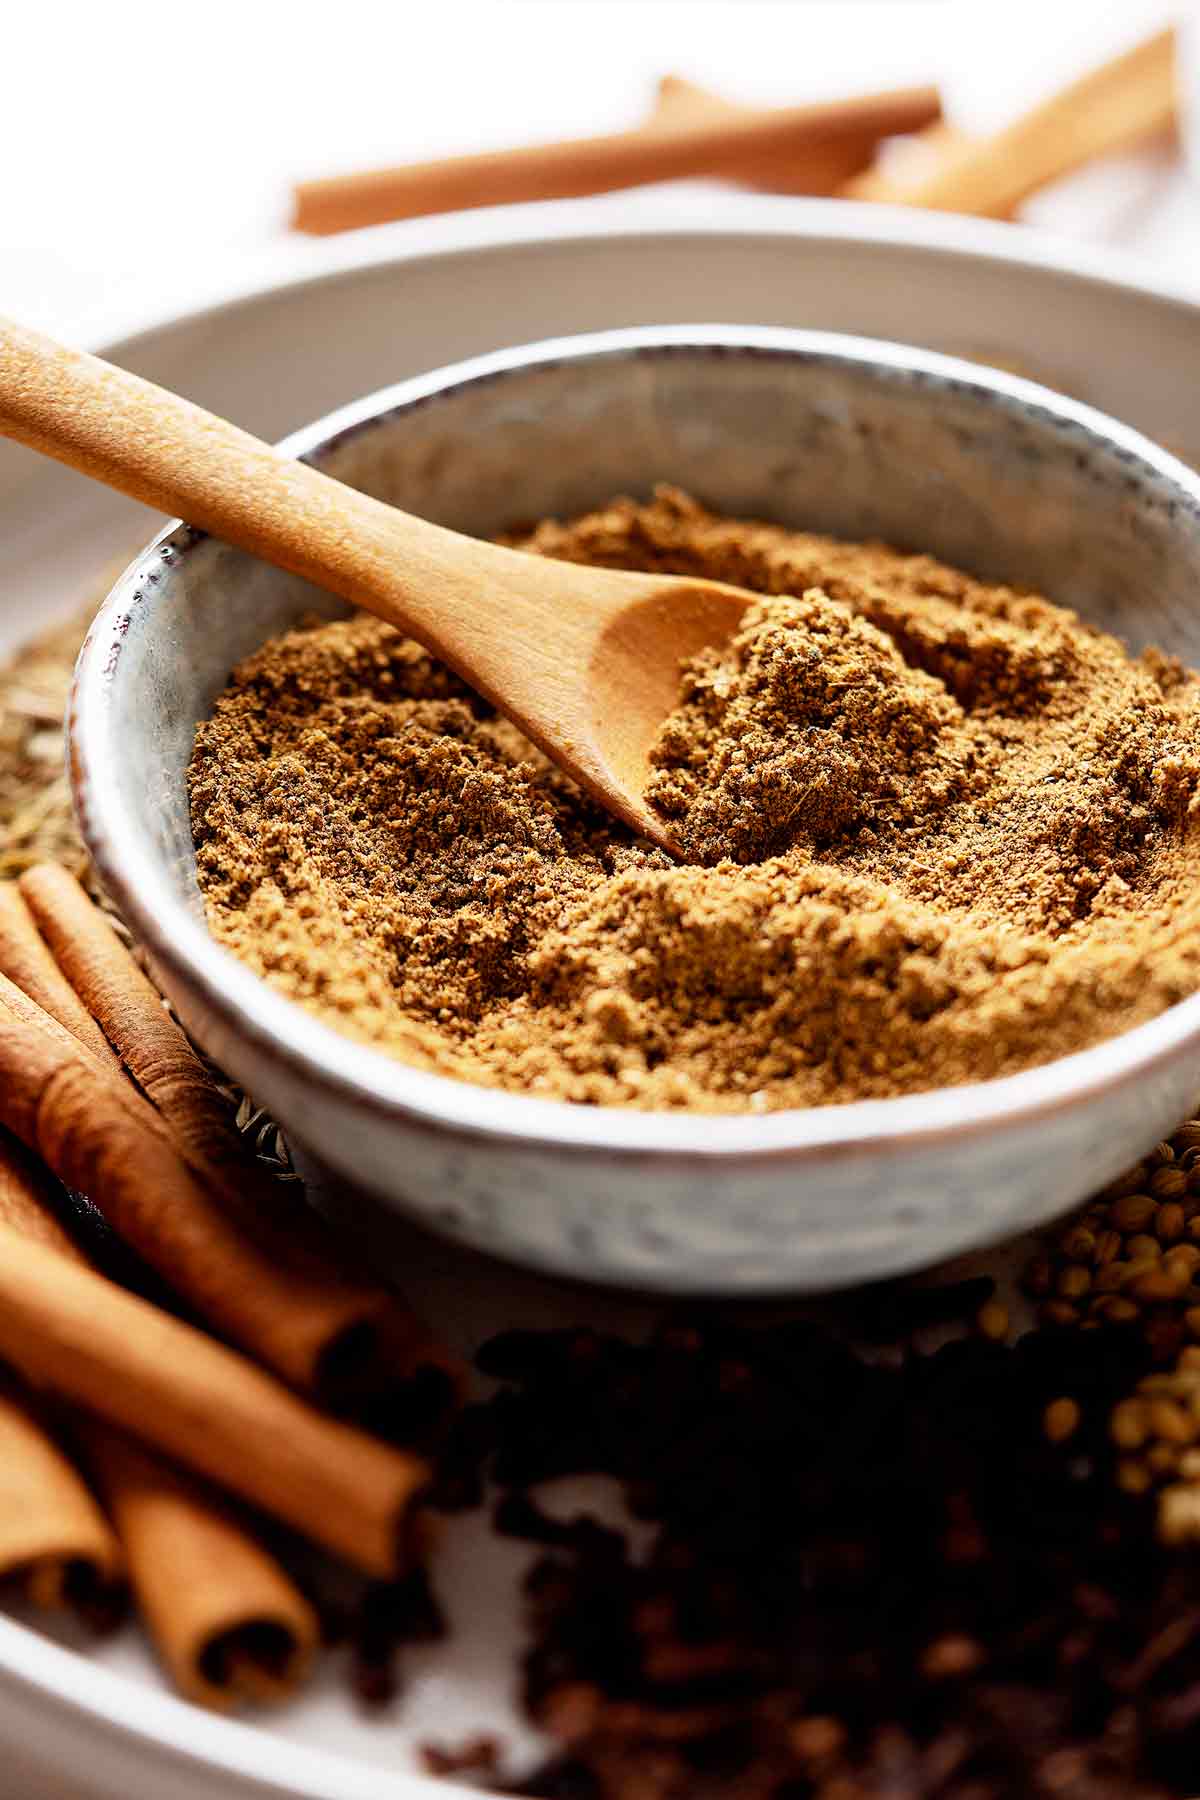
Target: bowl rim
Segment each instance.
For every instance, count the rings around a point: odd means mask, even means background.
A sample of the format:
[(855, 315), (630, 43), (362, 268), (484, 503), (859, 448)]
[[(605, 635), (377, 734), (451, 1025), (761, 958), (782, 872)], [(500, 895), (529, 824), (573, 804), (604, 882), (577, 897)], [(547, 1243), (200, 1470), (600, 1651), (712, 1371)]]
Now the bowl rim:
[[(597, 1107), (515, 1093), (417, 1069), (342, 1035), (281, 995), (215, 941), (172, 891), (157, 861), (142, 850), (114, 785), (105, 782), (112, 694), (131, 613), (153, 602), (165, 567), (205, 537), (176, 521), (166, 526), (121, 575), (101, 608), (79, 655), (69, 705), (68, 768), (80, 828), (101, 878), (155, 961), (217, 1016), (224, 1028), (339, 1104), (402, 1119), (411, 1127), (539, 1149), (569, 1147), (611, 1158), (670, 1158), (700, 1167), (729, 1158), (802, 1161), (808, 1158), (921, 1150), (936, 1141), (968, 1138), (997, 1126), (1024, 1123), (1091, 1101), (1145, 1076), (1200, 1040), (1200, 992), (1176, 1003), (1154, 1019), (1085, 1050), (1010, 1076), (880, 1100), (735, 1115)], [(285, 454), (310, 458), (395, 416), (468, 385), (501, 380), (538, 367), (597, 357), (641, 357), (709, 349), (870, 366), (893, 378), (918, 380), (934, 388), (969, 389), (1002, 412), (1027, 414), (1118, 453), (1200, 520), (1200, 475), (1132, 428), (1024, 378), (940, 353), (862, 336), (793, 328), (682, 324), (621, 329), (550, 339), (474, 357), (401, 381), (354, 400), (291, 434), (279, 446)]]
[(248, 253), (234, 279), (224, 270), (202, 279), (189, 269), (177, 292), (159, 291), (153, 304), (129, 295), (100, 296), (83, 321), (83, 340), (100, 355), (131, 351), (188, 321), (233, 313), (284, 293), (304, 293), (426, 259), (464, 259), (563, 247), (605, 250), (614, 242), (693, 240), (699, 253), (709, 241), (796, 239), (828, 248), (843, 244), (946, 260), (983, 262), (1000, 270), (1016, 267), (1193, 311), (1200, 305), (1200, 278), (1177, 266), (1142, 266), (1125, 251), (1045, 227), (842, 199), (734, 191), (687, 195), (674, 189), (658, 196), (645, 191), (632, 211), (628, 193), (514, 205), (388, 223), (325, 240), (289, 236)]

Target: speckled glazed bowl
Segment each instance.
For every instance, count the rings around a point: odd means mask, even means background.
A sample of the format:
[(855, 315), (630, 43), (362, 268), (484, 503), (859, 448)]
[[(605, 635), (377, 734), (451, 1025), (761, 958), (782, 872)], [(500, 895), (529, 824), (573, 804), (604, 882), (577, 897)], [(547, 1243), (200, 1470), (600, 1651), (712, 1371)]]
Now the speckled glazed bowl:
[[(153, 958), (159, 978), (199, 1042), (327, 1166), (388, 1206), (468, 1243), (543, 1268), (605, 1282), (723, 1293), (827, 1288), (902, 1271), (1011, 1234), (1061, 1211), (1116, 1173), (1181, 1117), (1200, 1089), (1200, 996), (1091, 1050), (1011, 1078), (899, 1099), (743, 1118), (598, 1110), (484, 1089), (420, 1072), (346, 1040), (273, 991), (208, 936), (196, 886), (184, 782), (194, 732), (237, 660), (306, 613), (339, 614), (339, 601), (182, 526), (164, 533), (127, 571), (102, 610), (80, 658), (73, 702), (70, 755), (80, 822), (101, 874)], [(481, 535), (536, 516), (567, 513), (670, 479), (724, 511), (926, 550), (987, 577), (1027, 582), (1140, 647), (1150, 640), (1200, 664), (1200, 479), (1168, 454), (1106, 417), (1015, 378), (914, 349), (827, 334), (717, 326), (606, 333), (506, 352), (413, 380), (353, 405), (295, 435), (286, 446), (346, 481), (416, 512)]]

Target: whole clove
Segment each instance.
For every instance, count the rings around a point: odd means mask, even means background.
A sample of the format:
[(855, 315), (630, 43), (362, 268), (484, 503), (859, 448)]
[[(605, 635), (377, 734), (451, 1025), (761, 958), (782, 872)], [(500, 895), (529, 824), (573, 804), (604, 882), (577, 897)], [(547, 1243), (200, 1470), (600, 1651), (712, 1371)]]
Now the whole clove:
[[(1010, 1345), (979, 1331), (897, 1361), (870, 1361), (829, 1332), (807, 1324), (745, 1328), (721, 1318), (671, 1318), (644, 1344), (588, 1332), (503, 1334), (480, 1352), (479, 1366), (504, 1384), (474, 1429), (480, 1476), (498, 1485), (497, 1527), (542, 1545), (524, 1592), (531, 1639), (523, 1670), (524, 1707), (559, 1748), (521, 1792), (593, 1800), (997, 1800), (1046, 1795), (1072, 1800), (1144, 1800), (1192, 1793), (1200, 1754), (1200, 1555), (1172, 1550), (1156, 1534), (1151, 1500), (1122, 1491), (1109, 1423), (1115, 1405), (1155, 1372), (1155, 1357), (1140, 1329), (1101, 1323), (1087, 1332), (1044, 1325)], [(586, 1472), (614, 1477), (630, 1512), (654, 1527), (648, 1549), (585, 1518), (562, 1524), (547, 1515), (534, 1491), (549, 1478)], [(967, 1323), (981, 1297), (967, 1287)]]

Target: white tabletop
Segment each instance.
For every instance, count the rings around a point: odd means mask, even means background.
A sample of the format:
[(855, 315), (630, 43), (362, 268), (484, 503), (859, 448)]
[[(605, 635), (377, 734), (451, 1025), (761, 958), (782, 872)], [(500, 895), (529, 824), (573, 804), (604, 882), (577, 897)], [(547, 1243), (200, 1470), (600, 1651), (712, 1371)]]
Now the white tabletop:
[[(240, 283), (250, 268), (320, 268), (330, 246), (285, 232), (288, 186), (294, 178), (529, 140), (620, 128), (645, 111), (657, 75), (673, 69), (739, 98), (779, 104), (910, 81), (939, 81), (952, 119), (972, 131), (992, 128), (1058, 84), (1180, 12), (1158, 0), (719, 0), (340, 0), (213, 0), (187, 9), (127, 0), (81, 10), (77, 0), (27, 0), (7, 12), (3, 29), (4, 103), (0, 111), (0, 309), (51, 329), (94, 339), (110, 321), (153, 316)], [(1034, 201), (1026, 216), (1056, 229), (1129, 248), (1200, 283), (1200, 193), (1173, 158), (1149, 152), (1091, 170)], [(679, 188), (680, 208), (704, 208), (702, 184)], [(635, 194), (596, 203), (634, 213), (646, 200)], [(383, 248), (395, 226), (372, 233)]]

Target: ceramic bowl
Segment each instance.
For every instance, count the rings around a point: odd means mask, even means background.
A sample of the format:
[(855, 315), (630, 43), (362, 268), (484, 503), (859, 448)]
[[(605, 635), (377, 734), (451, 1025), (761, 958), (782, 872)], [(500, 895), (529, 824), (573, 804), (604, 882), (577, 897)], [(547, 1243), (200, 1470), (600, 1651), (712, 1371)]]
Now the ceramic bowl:
[[(558, 1273), (658, 1289), (731, 1293), (821, 1289), (900, 1272), (1009, 1235), (1060, 1212), (1110, 1178), (1181, 1118), (1200, 1087), (1200, 996), (1088, 1051), (1005, 1079), (886, 1101), (731, 1118), (586, 1108), (476, 1087), (415, 1070), (343, 1038), (273, 991), (208, 936), (196, 884), (184, 781), (194, 733), (237, 660), (305, 614), (344, 611), (332, 597), (205, 536), (175, 526), (149, 547), (114, 588), (81, 653), (71, 708), (71, 770), (80, 823), (100, 874), (148, 950), (160, 981), (198, 1041), (309, 1151), (368, 1197), (471, 1245)], [(294, 435), (284, 447), (352, 484), (423, 515), (482, 536), (536, 515), (567, 514), (668, 479), (727, 512), (926, 550), (984, 576), (1026, 582), (1139, 647), (1149, 640), (1200, 664), (1200, 478), (1134, 431), (1033, 384), (934, 353), (826, 333), (722, 326), (611, 331), (481, 358), (377, 393)]]

